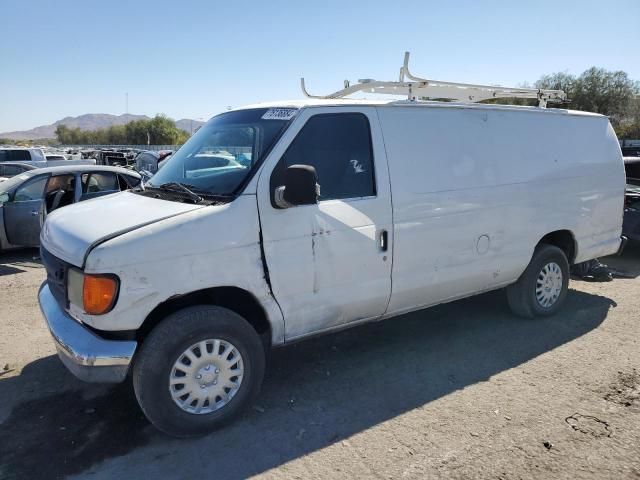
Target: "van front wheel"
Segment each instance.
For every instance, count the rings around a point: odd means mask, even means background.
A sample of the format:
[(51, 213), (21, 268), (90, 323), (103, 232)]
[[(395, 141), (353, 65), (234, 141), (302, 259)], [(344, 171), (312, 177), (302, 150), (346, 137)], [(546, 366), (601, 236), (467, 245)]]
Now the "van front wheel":
[(537, 247), (529, 264), (517, 282), (507, 287), (507, 296), (509, 305), (513, 312), (522, 317), (530, 318), (553, 315), (560, 309), (565, 299), (568, 290), (569, 272), (569, 266), (565, 253), (559, 248), (552, 245), (542, 244)]
[(147, 418), (159, 429), (172, 436), (185, 437), (205, 434), (219, 427), (234, 417), (256, 398), (262, 382), (265, 365), (265, 354), (263, 345), (258, 334), (246, 320), (230, 310), (220, 307), (203, 305), (184, 309), (167, 316), (148, 336), (137, 355), (133, 369), (133, 386), (140, 406)]

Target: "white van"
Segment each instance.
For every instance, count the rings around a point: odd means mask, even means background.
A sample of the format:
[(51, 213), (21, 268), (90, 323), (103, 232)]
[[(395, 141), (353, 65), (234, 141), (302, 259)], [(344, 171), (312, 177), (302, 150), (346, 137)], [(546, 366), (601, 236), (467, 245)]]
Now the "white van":
[(139, 404), (152, 423), (171, 435), (184, 436), (206, 433), (234, 415), (256, 397), (262, 380), (267, 349), (303, 338), (505, 287), (513, 312), (529, 318), (557, 313), (567, 293), (569, 265), (617, 252), (620, 246), (625, 179), (620, 147), (607, 117), (588, 113), (530, 107), (403, 101), (376, 102), (339, 99), (256, 105), (220, 114), (203, 126), (143, 188), (73, 205), (47, 217), (40, 240), (48, 279), (39, 292), (40, 305), (64, 363), (79, 379), (117, 383), (131, 373)]

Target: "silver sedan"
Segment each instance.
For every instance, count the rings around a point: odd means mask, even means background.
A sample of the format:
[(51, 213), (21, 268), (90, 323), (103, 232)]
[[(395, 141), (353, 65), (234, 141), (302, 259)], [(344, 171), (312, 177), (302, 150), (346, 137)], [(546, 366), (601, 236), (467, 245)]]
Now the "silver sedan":
[(71, 165), (30, 170), (0, 183), (0, 250), (22, 247), (39, 247), (40, 230), (47, 214), (66, 205), (132, 188), (139, 185), (141, 177), (137, 172), (119, 167), (80, 165)]

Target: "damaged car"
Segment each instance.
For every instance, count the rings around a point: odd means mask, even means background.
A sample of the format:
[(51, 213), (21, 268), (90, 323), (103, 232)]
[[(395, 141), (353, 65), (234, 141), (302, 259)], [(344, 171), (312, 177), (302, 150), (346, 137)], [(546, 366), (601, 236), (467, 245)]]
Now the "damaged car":
[(640, 157), (634, 156), (630, 157), (624, 156), (624, 163), (627, 186), (625, 190), (623, 233), (629, 240), (637, 242), (640, 241)]
[(136, 172), (117, 167), (85, 166), (53, 167), (29, 170), (0, 183), (0, 251), (22, 247), (39, 247), (40, 230), (48, 214), (60, 208), (74, 203), (136, 187), (140, 182), (140, 175)]

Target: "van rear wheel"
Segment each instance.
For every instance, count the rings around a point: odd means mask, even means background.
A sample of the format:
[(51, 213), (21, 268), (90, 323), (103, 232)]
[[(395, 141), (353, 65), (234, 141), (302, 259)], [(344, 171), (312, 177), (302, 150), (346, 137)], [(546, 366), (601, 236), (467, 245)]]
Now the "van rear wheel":
[(265, 365), (265, 352), (259, 335), (245, 319), (230, 310), (220, 307), (203, 305), (183, 309), (168, 316), (148, 336), (137, 355), (133, 370), (133, 386), (141, 408), (149, 420), (159, 429), (172, 436), (183, 437), (202, 435), (218, 428), (233, 418), (256, 398), (262, 382)]
[(553, 315), (560, 309), (565, 299), (568, 290), (569, 272), (568, 261), (564, 252), (559, 248), (552, 245), (540, 244), (535, 250), (531, 261), (517, 282), (507, 287), (507, 296), (509, 305), (513, 312), (522, 317), (530, 318)]

